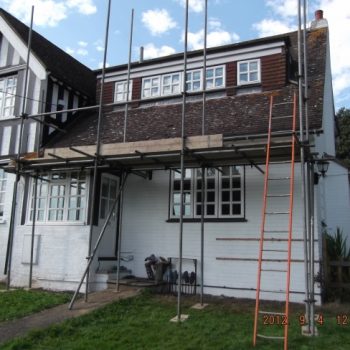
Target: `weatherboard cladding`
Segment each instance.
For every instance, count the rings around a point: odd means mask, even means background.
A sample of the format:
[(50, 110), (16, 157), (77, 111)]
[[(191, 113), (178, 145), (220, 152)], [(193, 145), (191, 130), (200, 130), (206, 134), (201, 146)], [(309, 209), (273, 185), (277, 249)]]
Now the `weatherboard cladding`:
[[(297, 87), (287, 81), (287, 59), (283, 56), (291, 55), (292, 61), (296, 59), (297, 33), (293, 32), (286, 35), (291, 44), (287, 52), (280, 55), (272, 55), (262, 59), (262, 93), (239, 95), (231, 95), (236, 91), (229, 88), (226, 95), (220, 98), (208, 99), (206, 106), (206, 134), (215, 134), (219, 133), (233, 135), (267, 133), (269, 105), (269, 95), (272, 91), (277, 93), (276, 102), (292, 101), (293, 93), (297, 91)], [(182, 107), (180, 103), (159, 104), (147, 102), (141, 102), (139, 108), (130, 108), (128, 116), (126, 141), (152, 140), (176, 137), (180, 137)], [(327, 29), (308, 32), (309, 77), (310, 95), (309, 106), (309, 115), (310, 129), (320, 129), (322, 125), (323, 95), (325, 72), (325, 63), (327, 44)], [(82, 114), (69, 129), (67, 134), (50, 142), (50, 147), (61, 147), (96, 144), (96, 136), (97, 116), (95, 112), (86, 115)], [(123, 142), (124, 112), (120, 107), (114, 111), (106, 108), (102, 122), (101, 139), (102, 143)], [(202, 101), (198, 100), (197, 102), (188, 102), (186, 107), (185, 130), (187, 136), (200, 135), (201, 131)], [(226, 82), (228, 87), (236, 84), (236, 63), (229, 63), (227, 67), (227, 76), (233, 75)], [(291, 130), (291, 125), (290, 119), (280, 119), (274, 121), (274, 130)], [(291, 106), (284, 105), (275, 108), (274, 114), (281, 116), (291, 114)], [(107, 83), (104, 102), (113, 102), (113, 83)], [(133, 96), (140, 88), (133, 86)]]

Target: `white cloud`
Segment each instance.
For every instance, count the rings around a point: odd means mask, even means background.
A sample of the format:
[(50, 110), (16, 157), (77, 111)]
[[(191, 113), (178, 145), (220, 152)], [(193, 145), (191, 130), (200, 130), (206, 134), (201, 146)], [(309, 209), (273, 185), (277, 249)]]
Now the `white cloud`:
[(70, 12), (74, 10), (84, 15), (88, 15), (96, 12), (96, 6), (93, 5), (93, 0), (3, 0), (4, 6), (8, 11), (24, 22), (29, 23), (31, 14), (31, 5), (35, 6), (34, 15), (34, 24), (37, 26), (49, 26), (51, 27), (56, 26), (63, 20), (67, 18)]
[(88, 54), (88, 50), (87, 50), (84, 48), (78, 48), (76, 51), (77, 54), (81, 56), (87, 56)]
[(75, 50), (69, 47), (66, 47), (65, 51), (67, 52), (65, 53), (69, 53), (68, 54), (73, 56), (75, 52)]
[(175, 49), (169, 46), (164, 45), (160, 47), (156, 47), (153, 43), (149, 43), (144, 46), (144, 57), (145, 59), (149, 59), (159, 57), (170, 55), (175, 53), (176, 52)]
[(145, 26), (149, 29), (152, 35), (159, 35), (164, 33), (175, 27), (176, 27), (177, 23), (172, 19), (168, 11), (164, 9), (156, 9), (154, 10), (149, 10), (142, 13), (142, 21)]
[[(98, 64), (98, 68), (101, 69), (103, 68), (103, 62), (99, 62)], [(107, 61), (106, 64), (106, 68), (110, 67), (110, 65)]]
[[(200, 12), (204, 11), (204, 0), (189, 0), (189, 10), (195, 12)], [(184, 7), (186, 6), (186, 0), (175, 0), (179, 3)]]
[(284, 18), (297, 16), (298, 6), (298, 1), (296, 0), (266, 0), (266, 5), (272, 9), (274, 13)]
[[(213, 47), (228, 44), (239, 41), (239, 35), (236, 33), (231, 33), (223, 29), (220, 21), (216, 19), (209, 19), (208, 24), (209, 30), (207, 36), (207, 47)], [(202, 29), (196, 32), (188, 32), (188, 45), (190, 50), (203, 49), (204, 45), (204, 30)]]
[(68, 8), (70, 8), (77, 9), (79, 13), (86, 15), (90, 15), (95, 13), (97, 12), (97, 8), (94, 4), (94, 1), (92, 0), (67, 0), (66, 3)]
[(80, 41), (79, 40), (78, 45), (82, 47), (87, 47), (88, 45), (88, 43), (84, 41)]
[(296, 26), (290, 25), (287, 23), (289, 22), (272, 19), (263, 19), (262, 21), (253, 24), (253, 28), (258, 31), (258, 33), (259, 37), (263, 37), (270, 36), (278, 34), (285, 33), (295, 30), (296, 30)]

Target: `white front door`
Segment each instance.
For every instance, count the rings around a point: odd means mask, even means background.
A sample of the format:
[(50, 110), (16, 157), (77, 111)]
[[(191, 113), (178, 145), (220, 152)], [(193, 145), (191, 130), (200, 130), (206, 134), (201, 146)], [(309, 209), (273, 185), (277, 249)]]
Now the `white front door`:
[[(99, 211), (99, 216), (98, 227), (100, 232), (107, 218), (115, 200), (118, 192), (119, 181), (118, 177), (108, 174), (102, 174), (101, 179)], [(118, 203), (114, 207), (113, 213), (110, 219), (103, 237), (98, 250), (98, 256), (103, 257), (112, 257), (116, 255), (117, 233), (117, 229), (118, 221), (117, 217), (118, 209)]]

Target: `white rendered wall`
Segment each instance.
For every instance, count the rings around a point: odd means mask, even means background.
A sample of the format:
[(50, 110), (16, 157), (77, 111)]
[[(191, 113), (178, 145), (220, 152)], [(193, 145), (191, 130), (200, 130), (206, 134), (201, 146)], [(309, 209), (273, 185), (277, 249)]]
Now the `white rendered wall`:
[(5, 259), (6, 255), (8, 235), (9, 229), (11, 209), (13, 190), (13, 185), (15, 180), (15, 176), (11, 174), (7, 174), (7, 182), (5, 199), (4, 214), (4, 221), (0, 223), (0, 280), (2, 280), (6, 277), (4, 274)]
[[(227, 261), (217, 260), (218, 257), (253, 258), (258, 258), (258, 241), (220, 241), (216, 238), (224, 237), (241, 238), (258, 238), (260, 229), (263, 182), (263, 175), (253, 168), (246, 167), (246, 222), (216, 223), (205, 223), (205, 271), (204, 284), (214, 286), (226, 286), (240, 289), (205, 288), (205, 293), (255, 298), (257, 267), (257, 261)], [(152, 253), (159, 256), (170, 257), (178, 257), (178, 249), (179, 223), (166, 223), (168, 217), (169, 183), (169, 173), (164, 171), (153, 172), (153, 180), (149, 181), (138, 177), (130, 176), (125, 193), (124, 206), (122, 250), (132, 252), (135, 258), (133, 274), (146, 277), (144, 265), (144, 259)], [(184, 223), (183, 248), (183, 257), (192, 258), (200, 259), (200, 223)], [(304, 298), (304, 264), (296, 261), (292, 266), (291, 290), (298, 293), (291, 293), (291, 301), (303, 302)], [(302, 221), (300, 187), (300, 168), (296, 167), (294, 219), (294, 238), (302, 239)], [(262, 283), (262, 288), (276, 291), (285, 288), (285, 274), (265, 274)], [(303, 260), (303, 243), (295, 241), (293, 245), (292, 258)], [(279, 223), (274, 219), (274, 224), (268, 222), (267, 227), (279, 229), (287, 229), (288, 224), (278, 219)], [(261, 298), (270, 299), (283, 299), (283, 294), (263, 293)], [(283, 268), (284, 263), (273, 263), (269, 266), (276, 268)], [(287, 168), (282, 171), (273, 172), (286, 174)], [(318, 249), (315, 248), (316, 260), (318, 260)], [(277, 183), (271, 190), (278, 190)], [(280, 190), (288, 192), (288, 187)], [(276, 255), (268, 258), (277, 258), (280, 256)], [(318, 264), (314, 264), (317, 273)], [(281, 203), (276, 206), (281, 210)]]

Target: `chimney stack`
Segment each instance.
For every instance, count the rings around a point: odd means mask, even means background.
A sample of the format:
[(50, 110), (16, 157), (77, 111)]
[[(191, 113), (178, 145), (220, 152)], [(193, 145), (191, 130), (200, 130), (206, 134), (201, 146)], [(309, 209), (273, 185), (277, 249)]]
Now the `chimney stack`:
[(318, 21), (323, 19), (323, 10), (319, 10), (315, 11), (315, 20)]
[(328, 27), (328, 22), (323, 16), (323, 11), (319, 9), (320, 10), (315, 11), (315, 18), (311, 23), (311, 30), (326, 27)]
[(140, 48), (140, 54), (139, 61), (141, 64), (144, 60), (144, 48), (142, 45)]

